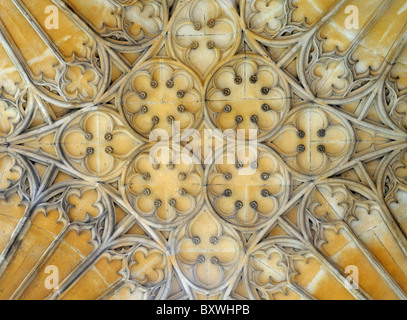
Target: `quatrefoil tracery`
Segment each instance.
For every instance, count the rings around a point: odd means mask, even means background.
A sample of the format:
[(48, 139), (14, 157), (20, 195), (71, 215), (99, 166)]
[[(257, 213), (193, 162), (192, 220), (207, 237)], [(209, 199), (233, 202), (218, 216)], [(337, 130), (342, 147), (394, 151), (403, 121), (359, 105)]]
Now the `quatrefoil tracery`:
[[(396, 61), (397, 51), (389, 54), (391, 73), (384, 81), (385, 67), (380, 67), (372, 54), (366, 62), (346, 58), (360, 55), (361, 48), (349, 53), (323, 51), (333, 44), (311, 27), (325, 14), (330, 17), (340, 9), (339, 4), (330, 8), (327, 2), (308, 17), (302, 16), (303, 2), (263, 0), (232, 1), (195, 0), (187, 1), (131, 0), (101, 1), (109, 15), (98, 22), (90, 18), (89, 8), (79, 15), (70, 10), (82, 8), (78, 1), (55, 1), (84, 44), (81, 51), (77, 47), (69, 49), (62, 38), (59, 46), (51, 45), (52, 37), (41, 35), (53, 54), (64, 51), (46, 65), (58, 62), (52, 75), (40, 75), (23, 62), (24, 56), (12, 60), (22, 77), (6, 84), (1, 76), (2, 93), (0, 103), (0, 206), (15, 193), (22, 206), (41, 200), (36, 191), (49, 188), (50, 218), (57, 213), (72, 218), (74, 231), (89, 240), (108, 261), (117, 268), (133, 294), (151, 298), (167, 298), (174, 279), (179, 279), (179, 287), (187, 287), (185, 296), (201, 293), (209, 296), (225, 290), (230, 297), (245, 290), (248, 298), (269, 298), (293, 292), (300, 297), (310, 298), (309, 288), (296, 278), (303, 270), (328, 269), (341, 281), (340, 271), (311, 249), (333, 235), (315, 213), (342, 211), (342, 199), (356, 206), (350, 211), (364, 219), (383, 217), (392, 235), (402, 235), (389, 211), (377, 209), (388, 202), (393, 205), (401, 222), (405, 176), (405, 154), (397, 152), (405, 141), (406, 118), (405, 79), (401, 62)], [(257, 129), (258, 158), (244, 161), (238, 151), (234, 156), (234, 164), (151, 163), (150, 152), (159, 141), (147, 141), (156, 128), (164, 130), (172, 141), (172, 127), (179, 122), (181, 131), (213, 129), (228, 130)], [(340, 175), (349, 168), (347, 184), (335, 179), (333, 189), (319, 181), (330, 175)], [(374, 197), (374, 204), (365, 199), (367, 192), (363, 182), (384, 198)], [(13, 43), (2, 40), (8, 52), (18, 51)], [(70, 289), (77, 279), (71, 276), (62, 291)], [(376, 261), (374, 266), (382, 277), (389, 277)], [(73, 180), (86, 180), (87, 185), (78, 189)], [(403, 296), (396, 283), (390, 280), (392, 290)], [(33, 152), (29, 146), (38, 139), (40, 147)], [(50, 170), (35, 171), (48, 164), (54, 165)], [(376, 152), (381, 152), (382, 159), (376, 163)], [(13, 0), (24, 11), (23, 1)], [(363, 293), (352, 291), (353, 296), (363, 297)], [(252, 175), (239, 174), (251, 168)], [(324, 23), (318, 30), (328, 31)], [(358, 152), (362, 158), (351, 159)], [(57, 175), (59, 183), (51, 185)], [(341, 226), (328, 226), (338, 231)], [(30, 161), (41, 163), (35, 167)]]

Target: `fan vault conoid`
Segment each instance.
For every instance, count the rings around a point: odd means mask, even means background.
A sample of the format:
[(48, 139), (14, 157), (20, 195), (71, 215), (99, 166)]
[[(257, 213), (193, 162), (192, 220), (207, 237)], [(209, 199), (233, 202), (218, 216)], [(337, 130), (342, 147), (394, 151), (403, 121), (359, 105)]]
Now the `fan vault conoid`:
[[(5, 0), (1, 0), (0, 11), (0, 299), (407, 299), (407, 0)], [(180, 123), (180, 135), (193, 129), (203, 133), (207, 129), (222, 131), (244, 129), (257, 129), (257, 159), (245, 164), (236, 152), (236, 165), (205, 162), (203, 148), (200, 162), (153, 164), (149, 156), (156, 142), (149, 139), (152, 130), (163, 129), (174, 139), (171, 129), (174, 122)], [(347, 6), (359, 7), (359, 29), (346, 28)], [(50, 287), (46, 285), (49, 265), (58, 268), (58, 286)], [(58, 28), (48, 28), (49, 5), (58, 13)], [(179, 147), (197, 147), (202, 141), (185, 139)], [(349, 267), (358, 272), (358, 281), (349, 286)], [(246, 166), (252, 166), (253, 174), (246, 177), (238, 173)], [(226, 156), (222, 148), (213, 151), (217, 158)]]

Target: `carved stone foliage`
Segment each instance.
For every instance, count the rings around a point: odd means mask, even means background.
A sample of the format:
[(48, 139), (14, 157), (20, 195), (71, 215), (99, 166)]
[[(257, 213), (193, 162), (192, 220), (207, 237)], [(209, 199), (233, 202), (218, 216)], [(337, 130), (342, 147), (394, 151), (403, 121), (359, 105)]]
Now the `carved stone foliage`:
[[(4, 0), (0, 7), (0, 299), (407, 299), (407, 84), (406, 7), (403, 1), (361, 0), (353, 1), (362, 11), (358, 29), (346, 29), (346, 1), (334, 0)], [(47, 27), (47, 6), (57, 9), (59, 28)], [(58, 268), (59, 286), (49, 286), (49, 266)], [(355, 279), (349, 284), (350, 268)]]

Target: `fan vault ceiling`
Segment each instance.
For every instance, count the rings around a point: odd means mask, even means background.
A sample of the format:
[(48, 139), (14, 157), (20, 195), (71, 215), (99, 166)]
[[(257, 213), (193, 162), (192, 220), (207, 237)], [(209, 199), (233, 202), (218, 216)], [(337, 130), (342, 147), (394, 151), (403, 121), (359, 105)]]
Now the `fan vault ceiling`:
[[(0, 299), (387, 299), (407, 299), (407, 1), (402, 0), (0, 0)], [(242, 153), (235, 152), (236, 165), (207, 160), (212, 149), (217, 159), (228, 156), (225, 150), (216, 135), (208, 137), (205, 132), (235, 132), (246, 129), (241, 139), (251, 141), (248, 129), (257, 130), (256, 158), (244, 162)], [(175, 163), (152, 163), (150, 155), (159, 142), (150, 138), (157, 128), (167, 133), (172, 143), (170, 149), (194, 148), (200, 161)], [(345, 26), (355, 5), (358, 10), (358, 28)], [(178, 139), (189, 132), (198, 132), (198, 138)], [(172, 132), (174, 122), (179, 124), (179, 132)], [(251, 175), (239, 174), (250, 167)]]

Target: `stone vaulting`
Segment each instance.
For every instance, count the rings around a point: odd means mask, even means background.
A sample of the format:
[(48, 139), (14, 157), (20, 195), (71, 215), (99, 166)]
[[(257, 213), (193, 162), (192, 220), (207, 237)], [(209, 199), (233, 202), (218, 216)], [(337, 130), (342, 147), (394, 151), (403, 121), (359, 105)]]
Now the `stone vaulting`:
[[(0, 0), (0, 299), (237, 299), (407, 299), (407, 0)], [(167, 148), (173, 158), (181, 153), (183, 161), (156, 162)], [(228, 138), (236, 136), (244, 143), (233, 152), (226, 148)]]

